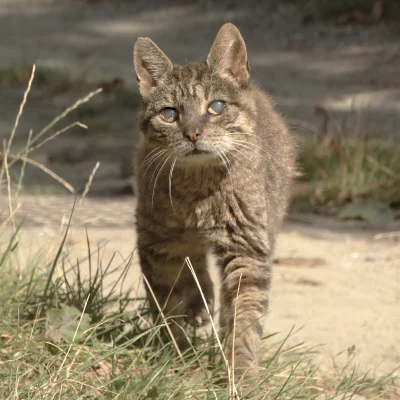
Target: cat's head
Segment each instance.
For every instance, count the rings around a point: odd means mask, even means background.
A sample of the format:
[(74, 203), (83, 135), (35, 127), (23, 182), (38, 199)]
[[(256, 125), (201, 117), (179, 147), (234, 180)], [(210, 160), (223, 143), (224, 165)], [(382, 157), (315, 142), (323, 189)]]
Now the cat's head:
[(252, 131), (252, 113), (254, 106), (252, 98), (248, 95), (250, 74), (245, 43), (238, 29), (229, 23), (222, 26), (209, 53), (206, 62), (181, 65), (174, 65), (150, 38), (137, 38), (134, 48), (134, 64), (143, 101), (140, 121), (142, 132), (147, 140), (167, 150), (170, 154), (188, 162), (208, 162), (212, 160), (223, 164), (239, 154), (247, 137)]

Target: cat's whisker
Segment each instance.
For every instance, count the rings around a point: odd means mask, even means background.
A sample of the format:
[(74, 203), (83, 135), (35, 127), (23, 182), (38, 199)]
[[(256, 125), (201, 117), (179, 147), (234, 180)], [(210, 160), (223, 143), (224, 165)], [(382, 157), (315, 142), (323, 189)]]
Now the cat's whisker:
[(213, 146), (214, 153), (220, 158), (224, 165), (227, 171), (229, 178), (231, 182), (232, 186), (234, 185), (230, 169), (227, 163), (227, 161), (232, 168), (232, 165), (229, 160), (225, 153), (220, 149), (215, 148), (215, 146)]
[(223, 163), (228, 173), (229, 175), (230, 173), (230, 171), (223, 156), (222, 155), (221, 151), (218, 149), (214, 148), (214, 151), (215, 153), (218, 157)]
[(164, 154), (165, 154), (165, 151), (159, 151), (161, 152), (157, 153), (157, 158), (156, 156), (148, 166), (145, 171), (143, 175), (140, 183), (140, 188), (148, 171), (152, 164), (160, 157)]
[[(232, 151), (225, 149), (225, 153), (226, 152), (239, 161), (240, 161), (240, 159), (237, 154), (236, 154)], [(236, 148), (233, 148), (234, 151), (239, 153), (250, 162), (252, 162), (252, 160), (245, 154)]]
[(156, 186), (158, 179), (162, 172), (162, 171), (164, 168), (169, 159), (173, 156), (174, 153), (173, 153), (168, 156), (167, 157), (163, 163), (161, 167), (160, 167), (155, 179), (153, 188), (152, 197), (152, 208), (153, 210), (154, 201), (154, 197)]
[(158, 146), (147, 154), (142, 163), (142, 165), (149, 159), (151, 155), (159, 149), (162, 147), (160, 146)]
[(230, 142), (239, 143), (251, 146), (256, 147), (265, 152), (267, 150), (258, 144), (252, 141), (242, 140), (234, 139), (230, 139)]
[(251, 162), (252, 160), (246, 154), (234, 147), (232, 152), (225, 147), (230, 144), (229, 141), (222, 141), (218, 143), (216, 143), (216, 144), (221, 147), (223, 147), (224, 151), (228, 153), (238, 160), (240, 161), (239, 157), (233, 152), (234, 151), (238, 152), (239, 153), (244, 157)]
[(156, 175), (159, 169), (159, 168), (164, 161), (171, 155), (171, 153), (167, 153), (164, 158), (163, 157), (159, 163), (158, 163), (154, 169), (154, 170), (151, 176), (147, 190), (147, 192), (150, 188), (153, 181), (153, 179)]
[[(262, 147), (250, 142), (246, 142), (231, 140), (231, 142), (235, 145), (240, 146), (246, 149), (251, 150), (258, 149), (256, 150), (261, 150), (263, 153), (268, 155), (268, 152)], [(251, 147), (252, 146), (254, 147)]]
[(173, 204), (172, 195), (172, 176), (176, 161), (177, 161), (178, 156), (175, 156), (175, 158), (171, 165), (169, 176), (169, 192), (170, 202), (173, 209), (175, 213), (176, 215), (177, 213)]
[(163, 149), (149, 157), (147, 160), (142, 162), (141, 168), (145, 167), (148, 163), (151, 163), (152, 159), (153, 161), (155, 157), (156, 159), (159, 154), (163, 154), (169, 150), (167, 149)]
[(223, 148), (222, 147), (221, 152), (225, 158), (230, 168), (231, 170), (233, 166), (232, 162), (226, 154), (226, 149)]

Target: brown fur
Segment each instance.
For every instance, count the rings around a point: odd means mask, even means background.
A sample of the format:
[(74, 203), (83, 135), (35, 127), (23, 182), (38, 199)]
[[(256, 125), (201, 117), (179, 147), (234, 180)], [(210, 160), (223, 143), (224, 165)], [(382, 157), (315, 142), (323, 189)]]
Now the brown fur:
[[(205, 315), (203, 302), (194, 280), (187, 267), (183, 265), (185, 257), (189, 257), (196, 271), (209, 304), (213, 306), (213, 288), (206, 265), (206, 256), (209, 251), (216, 256), (222, 277), (221, 310), (221, 324), (232, 334), (236, 306), (235, 367), (247, 368), (257, 362), (262, 333), (262, 318), (267, 312), (269, 287), (271, 278), (271, 259), (277, 230), (285, 213), (289, 197), (290, 183), (294, 173), (295, 154), (293, 141), (282, 119), (273, 109), (267, 96), (250, 82), (246, 48), (239, 31), (231, 24), (225, 24), (219, 32), (206, 62), (183, 65), (173, 65), (160, 49), (148, 38), (138, 38), (135, 44), (134, 61), (143, 103), (140, 119), (140, 125), (143, 136), (137, 149), (135, 164), (138, 199), (137, 216), (138, 246), (142, 271), (150, 283), (159, 303), (164, 306), (166, 314), (186, 316), (188, 320), (199, 321)], [(171, 123), (163, 121), (159, 113), (163, 107), (175, 107), (179, 113), (178, 121)], [(207, 113), (207, 107), (213, 100), (223, 100), (227, 103), (224, 112), (216, 116)], [(187, 132), (196, 132), (198, 140), (194, 145)], [(174, 329), (181, 345), (185, 340), (179, 329)], [(196, 150), (204, 153), (193, 154)]]

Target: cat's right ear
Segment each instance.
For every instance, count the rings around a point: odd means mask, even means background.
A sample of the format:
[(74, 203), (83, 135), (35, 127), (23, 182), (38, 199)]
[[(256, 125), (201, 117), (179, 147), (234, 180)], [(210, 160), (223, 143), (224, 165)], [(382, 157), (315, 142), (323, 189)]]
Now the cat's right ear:
[(244, 84), (248, 82), (250, 75), (250, 70), (247, 55), (246, 45), (237, 27), (230, 23), (226, 23), (221, 28), (216, 37), (207, 59), (207, 63), (209, 67), (218, 72), (222, 76), (229, 78), (240, 84)]
[(146, 97), (150, 91), (152, 87), (156, 86), (159, 80), (167, 73), (172, 70), (173, 66), (172, 62), (169, 59), (155, 43), (150, 38), (140, 37), (136, 40), (134, 47), (134, 66), (137, 76), (140, 92), (143, 97)]

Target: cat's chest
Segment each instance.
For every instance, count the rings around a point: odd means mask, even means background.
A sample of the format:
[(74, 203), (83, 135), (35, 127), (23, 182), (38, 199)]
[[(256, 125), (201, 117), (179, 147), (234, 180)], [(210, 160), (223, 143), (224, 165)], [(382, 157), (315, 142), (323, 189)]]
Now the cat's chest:
[(222, 193), (218, 193), (206, 198), (198, 198), (189, 196), (185, 199), (179, 202), (179, 209), (180, 221), (184, 226), (187, 229), (208, 230), (223, 226), (226, 216), (227, 204), (228, 200), (226, 195)]

